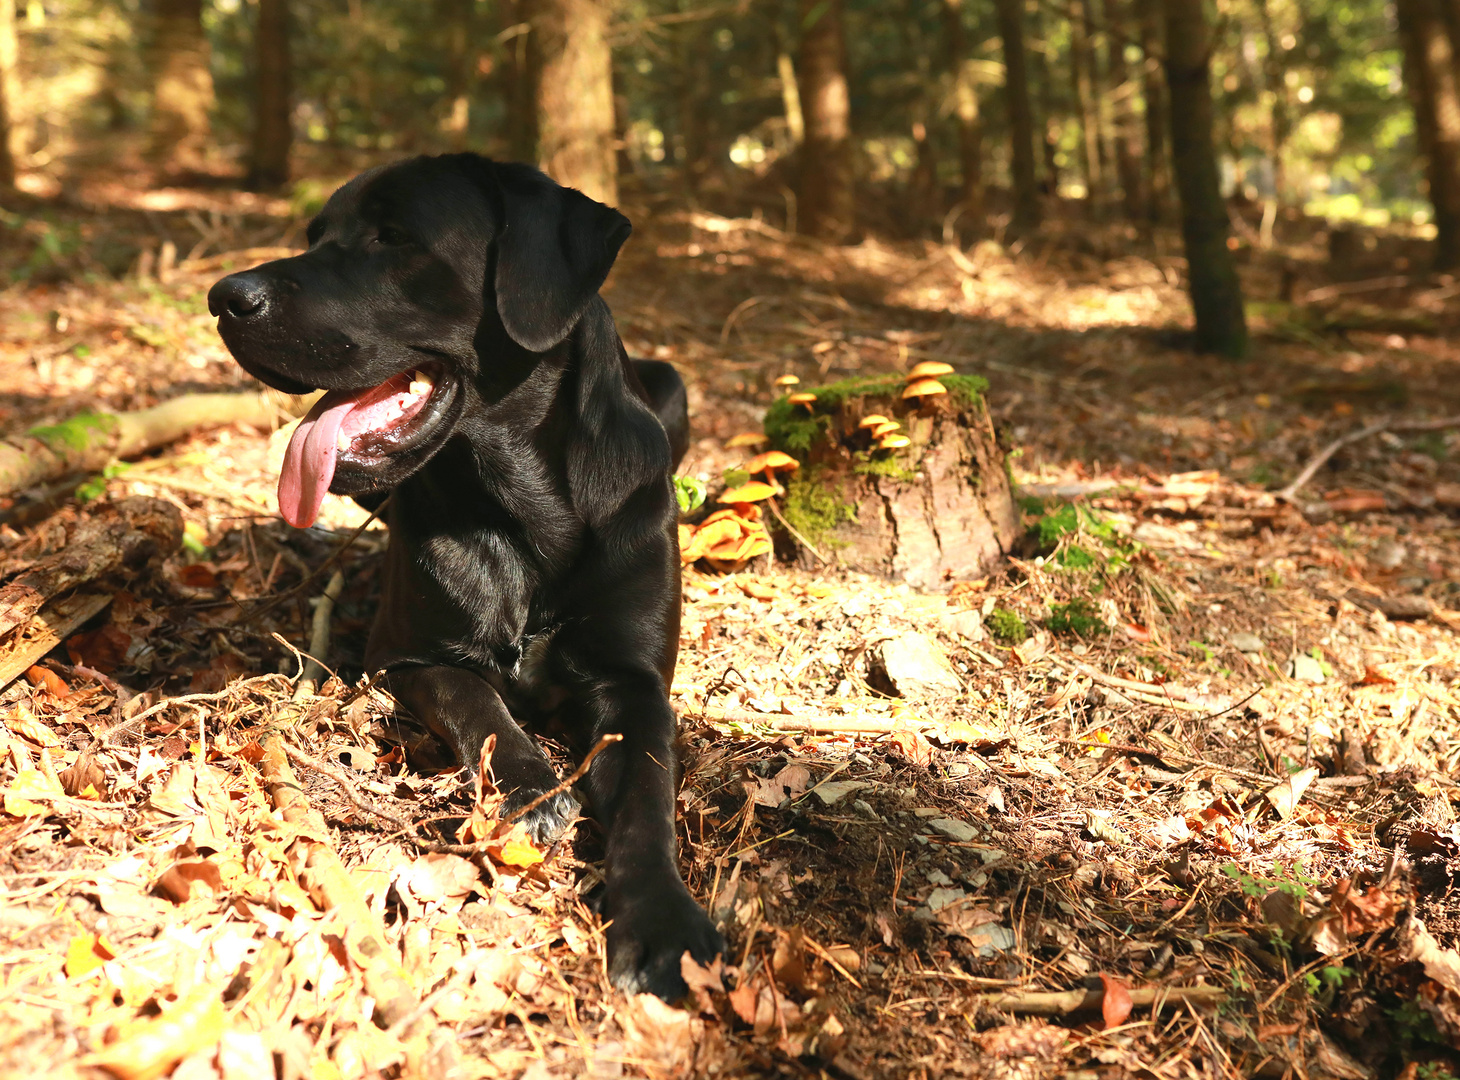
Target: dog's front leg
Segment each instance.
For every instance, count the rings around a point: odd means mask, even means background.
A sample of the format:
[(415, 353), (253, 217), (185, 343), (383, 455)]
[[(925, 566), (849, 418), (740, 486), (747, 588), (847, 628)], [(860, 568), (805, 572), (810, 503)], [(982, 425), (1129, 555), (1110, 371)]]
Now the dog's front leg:
[[(557, 785), (558, 779), (545, 755), (532, 738), (516, 723), (496, 689), (474, 671), (444, 665), (407, 667), (390, 672), (386, 683), (391, 694), (414, 716), (451, 747), (462, 764), (475, 769), (487, 736), (495, 734), (497, 739), (491, 763), (494, 780), (508, 796), (501, 809), (504, 817)], [(556, 795), (523, 817), (523, 822), (538, 843), (546, 844), (558, 838), (577, 817), (577, 803), (567, 794)]]
[(606, 835), (606, 893), (603, 904), (611, 980), (627, 992), (651, 992), (668, 1001), (676, 1001), (688, 991), (681, 973), (681, 958), (687, 951), (696, 962), (707, 963), (724, 951), (724, 939), (688, 891), (679, 873), (675, 829), (675, 718), (662, 685), (656, 676), (644, 675), (636, 686), (621, 679), (598, 688), (592, 733), (595, 741), (612, 732), (624, 737), (595, 757), (584, 783)]

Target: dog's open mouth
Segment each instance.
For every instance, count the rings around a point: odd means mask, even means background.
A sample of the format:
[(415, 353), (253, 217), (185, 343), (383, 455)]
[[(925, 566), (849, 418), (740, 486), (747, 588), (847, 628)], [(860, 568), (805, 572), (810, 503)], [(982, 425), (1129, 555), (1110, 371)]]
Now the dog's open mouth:
[(439, 418), (440, 408), (434, 408), (438, 383), (448, 383), (438, 365), (432, 365), (399, 374), (374, 387), (356, 390), (337, 390), (326, 393), (300, 422), (286, 450), (278, 488), (279, 511), (288, 523), (301, 529), (312, 526), (333, 480), (340, 455), (363, 462), (377, 460), (420, 444)]

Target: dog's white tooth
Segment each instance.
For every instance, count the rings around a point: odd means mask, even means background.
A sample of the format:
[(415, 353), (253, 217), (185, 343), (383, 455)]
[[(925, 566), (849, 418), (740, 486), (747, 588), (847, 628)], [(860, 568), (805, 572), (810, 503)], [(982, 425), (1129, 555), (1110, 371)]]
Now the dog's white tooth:
[(337, 449), (340, 451), (346, 451), (349, 447), (352, 440), (345, 432), (342, 431), (337, 434)]
[(414, 396), (429, 394), (433, 388), (433, 381), (426, 375), (420, 371), (412, 372), (412, 378), (409, 387), (409, 393)]

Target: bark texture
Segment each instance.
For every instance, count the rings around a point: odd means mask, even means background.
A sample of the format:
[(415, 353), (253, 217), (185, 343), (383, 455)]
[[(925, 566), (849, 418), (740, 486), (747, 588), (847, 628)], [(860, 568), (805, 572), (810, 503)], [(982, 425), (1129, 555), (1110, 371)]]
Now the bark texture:
[(1081, 157), (1087, 184), (1087, 199), (1093, 207), (1104, 202), (1106, 185), (1103, 167), (1095, 54), (1090, 41), (1087, 0), (1071, 0), (1069, 19), (1071, 34), (1071, 74), (1082, 128)]
[(1188, 266), (1188, 282), (1196, 323), (1197, 348), (1237, 359), (1246, 353), (1247, 337), (1241, 289), (1231, 251), (1227, 247), (1229, 224), (1226, 206), (1221, 196), (1213, 140), (1213, 108), (1209, 82), (1209, 49), (1202, 0), (1166, 0), (1166, 75), (1170, 93), (1172, 158), (1181, 207), (1183, 237)]
[(250, 152), (248, 184), (255, 189), (276, 188), (288, 182), (290, 153), (293, 133), (291, 120), (292, 82), (288, 0), (258, 0), (258, 18), (256, 44), (257, 83), (255, 97), (255, 123)]
[(850, 128), (850, 101), (846, 70), (846, 55), (841, 0), (803, 0), (801, 8), (803, 24), (798, 77), (806, 136), (801, 157), (798, 220), (801, 231), (819, 239), (835, 242), (846, 240), (855, 228), (854, 166)]
[(1023, 0), (995, 0), (1005, 62), (1005, 87), (1012, 143), (1011, 166), (1014, 200), (1014, 211), (1010, 229), (1015, 235), (1037, 227), (1041, 216), (1034, 157), (1034, 124), (1027, 69), (1027, 58), (1023, 38)]
[(154, 78), (150, 138), (150, 156), (158, 166), (187, 169), (202, 165), (210, 142), (210, 113), (214, 103), (214, 89), (209, 63), (209, 47), (201, 22), (202, 0), (155, 0), (149, 66)]
[(975, 231), (982, 233), (985, 223), (984, 187), (982, 165), (982, 126), (977, 84), (973, 59), (970, 55), (963, 20), (963, 0), (943, 0), (943, 15), (953, 79), (953, 112), (957, 123), (960, 170), (960, 197), (965, 219)]
[(1427, 160), (1427, 178), (1437, 231), (1435, 259), (1436, 269), (1452, 269), (1460, 264), (1460, 91), (1457, 87), (1456, 51), (1440, 0), (1398, 0), (1397, 13), (1405, 60), (1405, 77), (1413, 105), (1418, 139)]
[(0, 0), (0, 189), (13, 187), (16, 179), (19, 159), (22, 153), (19, 119), (17, 112), (19, 104), (18, 53), (15, 0)]
[(1131, 16), (1130, 0), (1105, 0), (1106, 19), (1118, 33), (1108, 34), (1109, 80), (1111, 85), (1112, 133), (1116, 171), (1122, 193), (1122, 204), (1127, 220), (1138, 220), (1144, 215), (1144, 205), (1141, 158), (1142, 154), (1140, 124), (1136, 108), (1136, 84), (1125, 56), (1126, 42), (1135, 36), (1135, 21)]
[(559, 182), (606, 204), (615, 206), (618, 198), (615, 124), (608, 26), (613, 7), (609, 0), (528, 0), (523, 6), (528, 12), (536, 60), (529, 63), (537, 127), (537, 159), (542, 169)]
[[(981, 380), (949, 380), (949, 393), (921, 406), (902, 400), (900, 380), (864, 380), (866, 387), (827, 395), (827, 404), (816, 404), (816, 435), (797, 440), (801, 414), (791, 414), (792, 424), (777, 423), (786, 406), (777, 404), (767, 417), (766, 428), (773, 442), (803, 462), (788, 482), (784, 516), (827, 559), (852, 569), (907, 582), (917, 588), (944, 591), (955, 581), (981, 578), (1002, 562), (1017, 534), (1017, 521), (1005, 461), (1006, 451), (997, 439), (981, 389)], [(873, 450), (869, 430), (858, 427), (863, 418), (875, 414), (897, 420), (912, 444), (893, 452)], [(781, 539), (787, 549), (795, 549), (788, 534)]]

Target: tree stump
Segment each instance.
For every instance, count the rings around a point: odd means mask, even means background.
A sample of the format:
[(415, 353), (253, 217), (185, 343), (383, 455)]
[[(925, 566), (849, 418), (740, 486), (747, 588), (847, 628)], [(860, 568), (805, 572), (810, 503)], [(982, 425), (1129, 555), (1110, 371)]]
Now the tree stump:
[[(939, 380), (946, 393), (914, 399), (903, 399), (905, 381), (899, 377), (853, 379), (783, 397), (768, 410), (764, 428), (772, 446), (797, 458), (801, 467), (787, 477), (782, 514), (791, 528), (779, 532), (778, 553), (809, 561), (791, 530), (829, 562), (908, 583), (920, 589), (946, 591), (955, 582), (985, 576), (1002, 562), (1018, 532), (1005, 448), (1000, 445), (984, 398), (987, 382), (975, 376), (946, 375)], [(877, 436), (862, 421), (874, 415), (898, 422), (909, 445), (879, 449)]]

